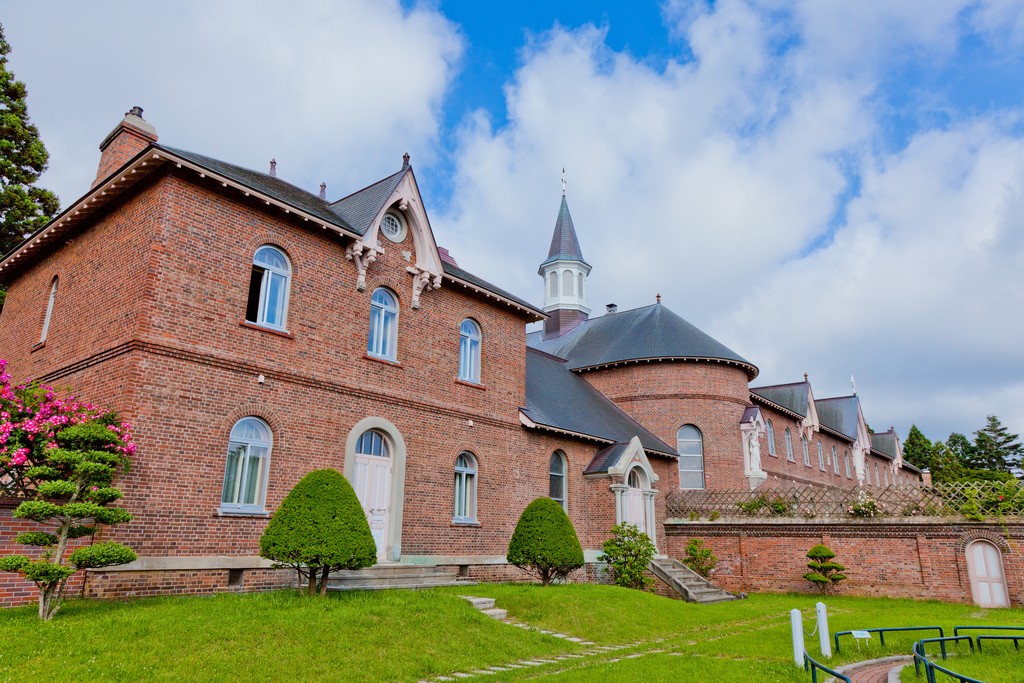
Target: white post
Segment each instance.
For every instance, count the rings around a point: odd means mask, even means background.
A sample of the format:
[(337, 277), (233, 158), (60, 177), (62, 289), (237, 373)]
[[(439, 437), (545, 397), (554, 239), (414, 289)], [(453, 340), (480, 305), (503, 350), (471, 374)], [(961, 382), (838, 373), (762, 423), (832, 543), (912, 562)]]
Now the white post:
[(794, 661), (799, 668), (804, 668), (804, 652), (805, 652), (802, 616), (800, 610), (793, 608), (790, 613), (791, 617), (791, 625), (794, 654)]
[(820, 651), (825, 659), (831, 658), (832, 654), (826, 607), (823, 602), (818, 602), (816, 606), (817, 627), (819, 636)]

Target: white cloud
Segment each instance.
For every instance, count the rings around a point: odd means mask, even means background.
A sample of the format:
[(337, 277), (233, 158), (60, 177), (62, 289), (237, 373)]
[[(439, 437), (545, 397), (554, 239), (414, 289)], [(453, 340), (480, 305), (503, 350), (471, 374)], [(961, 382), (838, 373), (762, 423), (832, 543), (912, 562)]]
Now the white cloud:
[(931, 60), (953, 59), (964, 32), (976, 24), (963, 20), (972, 3), (942, 1), (923, 12), (919, 3), (804, 3), (796, 6), (730, 1), (666, 5), (668, 29), (685, 38), (693, 59), (670, 62), (662, 71), (607, 48), (600, 28), (553, 29), (532, 44), (506, 91), (509, 124), (496, 130), (483, 112), (466, 121), (456, 153), (456, 188), (449, 215), (434, 218), (462, 265), (539, 303), (543, 292), (534, 268), (545, 256), (558, 205), (558, 175), (563, 164), (569, 173), (569, 203), (587, 260), (594, 265), (588, 297), (596, 316), (611, 300), (627, 308), (651, 303), (660, 291), (666, 304), (761, 366), (763, 383), (793, 381), (809, 370), (819, 396), (849, 393), (849, 375), (855, 374), (869, 421), (884, 429), (892, 422), (904, 433), (913, 420), (934, 437), (981, 427), (986, 413), (999, 413), (1013, 430), (1024, 431), (1023, 351), (1018, 350), (1024, 326), (1012, 311), (1022, 302), (1024, 147), (1014, 127), (1016, 111), (960, 118), (945, 129), (919, 131), (904, 148), (889, 151), (879, 92), (888, 71)]
[(403, 9), (397, 0), (303, 0), (296, 2), (192, 2), (152, 3), (141, 13), (136, 2), (106, 2), (101, 19), (90, 3), (26, 3), (5, 8), (4, 26), (12, 46), (11, 69), (29, 86), (29, 110), (51, 152), (51, 171), (42, 182), (58, 190), (65, 203), (85, 192), (95, 173), (99, 142), (132, 105), (141, 105), (163, 142), (262, 170), (276, 156), (280, 176), (313, 191), (326, 179), (332, 198), (399, 167), (405, 150), (424, 163), (437, 157), (442, 101), (460, 59), (464, 42), (456, 26), (429, 8)]

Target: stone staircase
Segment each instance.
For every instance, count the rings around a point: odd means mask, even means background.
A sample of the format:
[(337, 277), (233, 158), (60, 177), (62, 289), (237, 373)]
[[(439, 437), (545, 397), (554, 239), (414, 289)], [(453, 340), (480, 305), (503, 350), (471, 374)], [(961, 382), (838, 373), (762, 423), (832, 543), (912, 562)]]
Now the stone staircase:
[(477, 609), (482, 613), (494, 619), (501, 621), (507, 617), (507, 610), (495, 607), (495, 599), (463, 595), (461, 597), (468, 601)]
[(747, 597), (743, 594), (737, 595), (717, 587), (681, 563), (671, 558), (656, 558), (648, 565), (653, 574), (674, 590), (684, 599), (688, 602), (706, 604), (739, 599)]
[(334, 591), (355, 590), (422, 589), (443, 586), (463, 586), (476, 585), (471, 581), (457, 576), (458, 569), (430, 566), (393, 563), (382, 563), (369, 568), (360, 570), (344, 570), (331, 573), (328, 582), (328, 590)]

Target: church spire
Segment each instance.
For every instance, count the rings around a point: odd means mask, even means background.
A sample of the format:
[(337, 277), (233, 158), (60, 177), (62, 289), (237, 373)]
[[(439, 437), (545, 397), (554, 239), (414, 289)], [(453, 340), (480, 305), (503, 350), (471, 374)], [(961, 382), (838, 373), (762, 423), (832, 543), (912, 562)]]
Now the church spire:
[(545, 323), (545, 337), (562, 335), (588, 318), (590, 310), (586, 303), (585, 282), (592, 268), (584, 259), (565, 195), (566, 181), (563, 167), (562, 184), (563, 194), (547, 257), (540, 265), (538, 273), (544, 279), (545, 295), (543, 310), (550, 316)]

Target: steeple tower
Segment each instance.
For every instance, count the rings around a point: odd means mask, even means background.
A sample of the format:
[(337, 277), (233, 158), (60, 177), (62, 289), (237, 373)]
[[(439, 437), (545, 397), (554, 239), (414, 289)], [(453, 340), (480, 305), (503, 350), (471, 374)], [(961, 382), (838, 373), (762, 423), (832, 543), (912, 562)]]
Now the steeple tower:
[(584, 259), (565, 197), (566, 182), (563, 168), (562, 187), (563, 193), (547, 259), (541, 263), (538, 272), (544, 280), (545, 294), (543, 309), (550, 317), (545, 321), (544, 338), (559, 336), (572, 329), (588, 318), (590, 310), (586, 303), (586, 290), (585, 281), (592, 268)]

